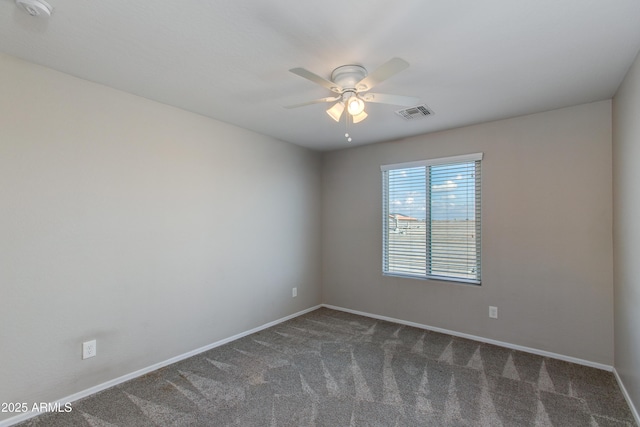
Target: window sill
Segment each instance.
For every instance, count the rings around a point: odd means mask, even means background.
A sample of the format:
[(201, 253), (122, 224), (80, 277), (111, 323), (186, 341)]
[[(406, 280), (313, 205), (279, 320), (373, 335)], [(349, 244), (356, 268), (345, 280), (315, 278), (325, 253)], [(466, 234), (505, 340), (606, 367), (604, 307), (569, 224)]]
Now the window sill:
[(473, 285), (477, 286), (481, 286), (481, 281), (472, 279), (457, 278), (451, 277), (430, 275), (422, 276), (413, 275), (396, 273), (383, 272), (383, 276), (392, 277), (421, 280), (436, 281), (451, 282), (457, 284)]

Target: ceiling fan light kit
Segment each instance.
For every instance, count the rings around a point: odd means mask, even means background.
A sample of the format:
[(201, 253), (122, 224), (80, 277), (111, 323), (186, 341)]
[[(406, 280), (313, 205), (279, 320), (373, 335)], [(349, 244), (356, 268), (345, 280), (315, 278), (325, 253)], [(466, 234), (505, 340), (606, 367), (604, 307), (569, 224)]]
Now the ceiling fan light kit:
[(328, 109), (326, 111), (329, 116), (337, 122), (339, 122), (341, 116), (345, 108), (344, 104), (342, 102), (338, 102)]
[(352, 115), (352, 120), (354, 124), (358, 123), (365, 119), (368, 115), (366, 112), (362, 111), (362, 112), (356, 115)]
[(294, 108), (324, 102), (337, 102), (325, 112), (338, 123), (345, 109), (351, 117), (353, 123), (359, 123), (369, 115), (364, 111), (366, 102), (400, 105), (407, 107), (416, 105), (420, 102), (418, 98), (412, 97), (374, 93), (365, 93), (378, 84), (410, 66), (407, 62), (399, 58), (392, 58), (369, 75), (365, 68), (359, 65), (346, 65), (335, 68), (331, 74), (331, 80), (327, 80), (322, 77), (303, 68), (294, 68), (289, 71), (312, 82), (322, 86), (338, 94), (338, 97), (330, 97), (318, 99), (304, 103), (288, 106), (284, 108)]
[(364, 111), (364, 103), (358, 96), (354, 94), (354, 95), (350, 97), (347, 101), (347, 109), (349, 113), (353, 116), (356, 116), (360, 114)]

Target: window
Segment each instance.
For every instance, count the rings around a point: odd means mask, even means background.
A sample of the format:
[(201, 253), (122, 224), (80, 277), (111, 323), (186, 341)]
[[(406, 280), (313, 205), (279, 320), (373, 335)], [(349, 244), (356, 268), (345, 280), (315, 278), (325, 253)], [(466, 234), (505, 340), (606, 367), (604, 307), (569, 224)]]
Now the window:
[(382, 166), (383, 192), (383, 274), (416, 278), (448, 280), (477, 284), (481, 283), (481, 165), (482, 153)]

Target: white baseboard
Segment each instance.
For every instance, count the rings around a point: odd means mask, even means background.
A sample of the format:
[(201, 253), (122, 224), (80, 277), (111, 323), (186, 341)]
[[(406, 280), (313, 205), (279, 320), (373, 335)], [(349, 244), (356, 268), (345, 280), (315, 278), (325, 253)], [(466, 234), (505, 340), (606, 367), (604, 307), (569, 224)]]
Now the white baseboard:
[(321, 305), (327, 308), (390, 322), (432, 331), (486, 343), (547, 357), (561, 360), (612, 372), (613, 368), (612, 366), (586, 360), (546, 351), (486, 338), (458, 332), (454, 331), (403, 320), (349, 309), (326, 304)]
[[(51, 403), (54, 407), (57, 403), (63, 408), (66, 403), (70, 403), (125, 382), (164, 367), (236, 340), (276, 325), (320, 308), (321, 304), (290, 315), (265, 324), (252, 329), (221, 340), (155, 364), (84, 390)], [(8, 427), (42, 414), (39, 412), (26, 412), (16, 416), (0, 421), (0, 427)]]
[(614, 367), (613, 372), (615, 377), (620, 388), (635, 419), (636, 424), (640, 427), (640, 415), (629, 395), (616, 369)]

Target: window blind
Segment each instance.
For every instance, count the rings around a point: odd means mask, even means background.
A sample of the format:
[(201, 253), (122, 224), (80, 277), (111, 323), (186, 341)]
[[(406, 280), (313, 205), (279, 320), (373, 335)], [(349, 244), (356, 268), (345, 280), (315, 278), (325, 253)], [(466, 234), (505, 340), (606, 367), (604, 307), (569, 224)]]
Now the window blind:
[(383, 186), (383, 274), (421, 278), (451, 280), (479, 284), (481, 280), (481, 165), (482, 153), (469, 155), (382, 166)]

